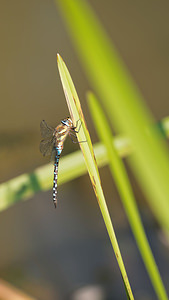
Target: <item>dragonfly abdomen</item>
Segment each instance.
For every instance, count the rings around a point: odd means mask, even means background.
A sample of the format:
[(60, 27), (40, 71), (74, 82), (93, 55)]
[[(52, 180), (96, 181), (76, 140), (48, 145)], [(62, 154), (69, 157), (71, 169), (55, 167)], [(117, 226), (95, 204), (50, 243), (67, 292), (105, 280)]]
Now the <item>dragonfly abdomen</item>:
[(57, 186), (58, 172), (58, 168), (60, 156), (62, 149), (58, 149), (56, 146), (56, 153), (54, 167), (54, 172), (53, 187), (53, 200), (55, 208), (56, 208), (57, 204)]

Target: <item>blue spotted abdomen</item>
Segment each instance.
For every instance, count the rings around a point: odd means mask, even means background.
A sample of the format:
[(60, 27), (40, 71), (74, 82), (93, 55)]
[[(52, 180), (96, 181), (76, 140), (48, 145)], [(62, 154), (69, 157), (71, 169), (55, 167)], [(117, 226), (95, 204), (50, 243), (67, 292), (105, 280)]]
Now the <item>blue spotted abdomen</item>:
[(53, 200), (55, 208), (56, 208), (57, 204), (57, 187), (58, 171), (58, 167), (59, 163), (60, 155), (62, 151), (62, 149), (57, 147), (56, 148), (56, 153), (54, 167), (54, 172), (53, 187)]

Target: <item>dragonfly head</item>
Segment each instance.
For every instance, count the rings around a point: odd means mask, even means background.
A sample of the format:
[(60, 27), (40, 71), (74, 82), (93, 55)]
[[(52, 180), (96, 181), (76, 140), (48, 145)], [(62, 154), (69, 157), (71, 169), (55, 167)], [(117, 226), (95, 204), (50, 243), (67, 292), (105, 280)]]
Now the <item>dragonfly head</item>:
[(72, 120), (71, 121), (70, 117), (68, 117), (60, 122), (63, 123), (61, 124), (68, 126), (66, 127), (74, 128)]

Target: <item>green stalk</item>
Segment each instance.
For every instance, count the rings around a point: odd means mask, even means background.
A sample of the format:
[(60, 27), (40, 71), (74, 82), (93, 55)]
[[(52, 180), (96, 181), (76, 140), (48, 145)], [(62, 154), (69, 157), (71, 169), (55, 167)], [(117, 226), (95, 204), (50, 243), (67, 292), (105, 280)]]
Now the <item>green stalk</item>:
[[(53, 166), (51, 163), (45, 165), (41, 167), (36, 168), (32, 173), (23, 174), (12, 179), (6, 182), (0, 184), (0, 211), (6, 209), (12, 205), (19, 201), (23, 201), (31, 197), (39, 191), (46, 191), (52, 188), (53, 176)], [(82, 152), (79, 150), (75, 152), (60, 158), (59, 169), (58, 184), (60, 185), (74, 179), (87, 173), (87, 171)], [(119, 154), (123, 157), (127, 155), (132, 151), (130, 143), (128, 138), (121, 136), (115, 138), (114, 142)], [(98, 143), (94, 145), (94, 152), (96, 156), (97, 164), (101, 167), (107, 164), (108, 161), (104, 145)]]
[[(0, 184), (0, 211), (6, 209), (12, 205), (19, 201), (23, 201), (30, 198), (36, 193), (40, 191), (45, 191), (51, 189), (52, 185), (53, 175), (53, 167), (50, 163), (41, 167), (36, 168), (32, 173), (23, 174), (12, 179), (6, 182)], [(66, 156), (61, 158), (60, 161), (59, 171), (58, 184), (63, 184), (87, 173), (86, 165), (85, 164), (82, 153), (79, 150)], [(121, 136), (120, 135), (115, 137), (112, 141), (120, 157), (126, 157), (131, 154), (133, 150), (130, 141), (127, 137)], [(108, 162), (107, 152), (104, 145), (100, 143), (96, 143), (93, 148), (96, 157), (97, 165), (101, 167), (105, 166)], [(169, 116), (160, 121), (157, 125), (160, 130), (165, 137), (169, 137)]]

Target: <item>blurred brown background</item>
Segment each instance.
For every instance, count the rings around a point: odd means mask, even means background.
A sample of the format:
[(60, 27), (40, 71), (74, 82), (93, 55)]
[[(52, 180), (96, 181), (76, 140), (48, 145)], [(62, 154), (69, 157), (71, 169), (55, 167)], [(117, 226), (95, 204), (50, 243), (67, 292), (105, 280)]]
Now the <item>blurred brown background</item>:
[[(119, 271), (104, 226), (90, 183), (88, 175), (59, 187), (59, 205), (57, 211), (53, 209), (51, 196), (52, 192), (40, 193), (33, 199), (20, 203), (1, 213), (0, 220), (0, 276), (38, 299), (46, 300), (61, 299), (96, 299), (94, 298), (75, 298), (78, 289), (90, 286), (96, 287), (97, 299), (125, 299), (125, 293)], [(40, 133), (39, 128), (40, 121), (44, 119), (51, 125), (56, 126), (68, 113), (56, 64), (56, 52), (60, 53), (69, 68), (84, 109), (85, 116), (93, 141), (97, 140), (86, 103), (85, 94), (90, 87), (76, 56), (58, 9), (52, 0), (8, 1), (0, 0), (0, 34), (1, 38), (0, 89), (1, 108), (0, 113), (0, 183), (25, 172), (32, 172), (34, 168), (47, 162), (39, 152)], [(157, 120), (169, 114), (169, 8), (169, 2), (164, 0), (160, 1), (99, 1), (89, 0), (92, 6), (118, 50), (145, 98), (147, 104)], [(101, 176), (105, 192), (131, 284), (137, 299), (156, 299), (154, 293), (134, 241), (120, 201), (110, 175), (109, 171), (106, 167), (101, 170)], [(163, 280), (166, 285), (169, 279), (169, 257), (167, 251), (160, 241), (157, 228), (141, 192), (130, 174), (133, 186), (143, 219)], [(79, 147), (67, 141), (62, 155), (75, 150)]]

